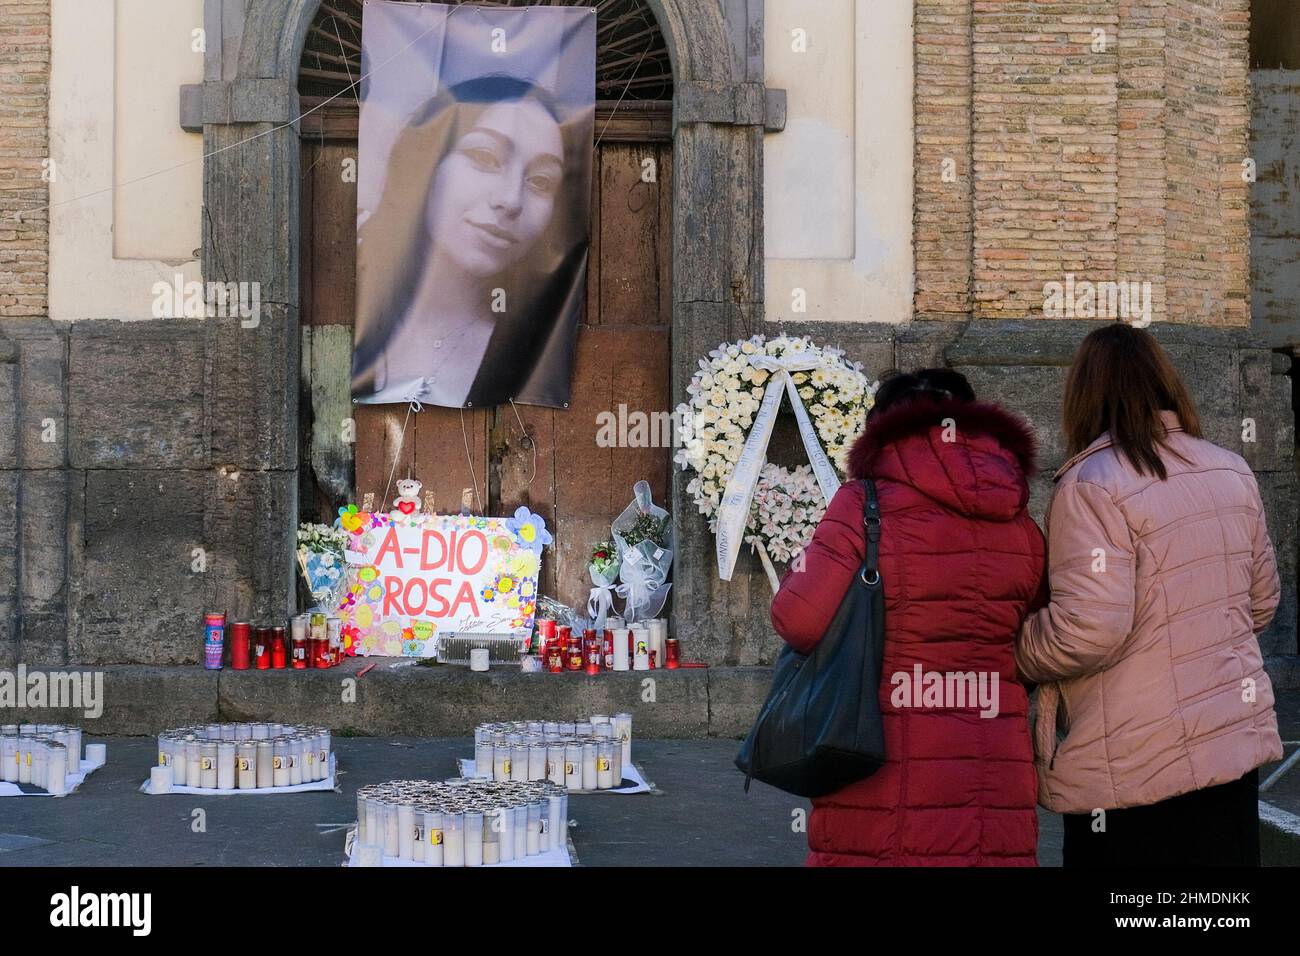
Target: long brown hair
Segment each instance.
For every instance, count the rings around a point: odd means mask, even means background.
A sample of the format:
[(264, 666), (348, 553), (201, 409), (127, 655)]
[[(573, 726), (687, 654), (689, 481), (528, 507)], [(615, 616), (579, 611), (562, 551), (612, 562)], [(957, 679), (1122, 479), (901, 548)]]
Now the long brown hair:
[(1202, 435), (1199, 416), (1185, 385), (1162, 348), (1149, 332), (1117, 321), (1087, 334), (1077, 351), (1066, 381), (1063, 418), (1068, 454), (1072, 456), (1086, 448), (1102, 434), (1109, 431), (1114, 447), (1129, 460), (1140, 474), (1151, 473), (1163, 481), (1168, 475), (1159, 453), (1161, 445), (1167, 447), (1159, 413), (1165, 409), (1175, 413), (1185, 433), (1198, 438)]

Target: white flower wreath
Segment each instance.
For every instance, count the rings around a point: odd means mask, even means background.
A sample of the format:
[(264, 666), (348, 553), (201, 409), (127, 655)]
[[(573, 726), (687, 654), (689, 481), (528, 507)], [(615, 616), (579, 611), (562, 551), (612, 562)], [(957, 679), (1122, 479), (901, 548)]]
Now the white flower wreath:
[[(797, 354), (820, 364), (792, 376), (825, 451), (842, 481), (851, 444), (860, 432), (874, 400), (875, 385), (869, 381), (860, 364), (847, 360), (840, 349), (816, 346), (806, 337), (756, 335), (746, 340), (718, 346), (703, 360), (686, 391), (692, 398), (677, 408), (684, 446), (674, 457), (677, 463), (696, 472), (687, 486), (700, 513), (709, 518), (711, 531), (717, 532), (717, 514), (724, 489), (740, 456), (772, 372), (752, 365), (749, 357), (764, 354), (778, 358)], [(747, 518), (744, 541), (762, 549), (776, 562), (788, 562), (807, 545), (827, 506), (811, 467), (803, 464), (791, 470), (768, 462), (762, 468)]]

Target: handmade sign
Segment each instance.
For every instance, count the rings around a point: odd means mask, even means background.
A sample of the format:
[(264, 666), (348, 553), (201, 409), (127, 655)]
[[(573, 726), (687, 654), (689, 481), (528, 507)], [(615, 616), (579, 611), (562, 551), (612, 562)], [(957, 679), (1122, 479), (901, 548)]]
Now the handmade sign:
[(435, 655), (437, 636), (452, 633), (509, 635), (533, 627), (542, 548), (553, 541), (543, 518), (521, 507), (510, 517), (426, 514), (417, 510), (370, 513), (342, 508), (338, 524), (350, 535), (347, 552), (349, 586), (338, 610), (344, 632), (361, 655), (426, 657)]

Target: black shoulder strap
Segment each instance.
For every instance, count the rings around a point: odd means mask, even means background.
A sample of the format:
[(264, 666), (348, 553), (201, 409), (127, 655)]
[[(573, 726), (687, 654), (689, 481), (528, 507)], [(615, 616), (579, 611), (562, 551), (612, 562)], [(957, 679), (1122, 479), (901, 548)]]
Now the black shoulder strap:
[(864, 577), (869, 576), (878, 569), (879, 545), (881, 530), (879, 505), (876, 486), (870, 478), (863, 480), (865, 490), (864, 523), (866, 530), (867, 543), (864, 567)]

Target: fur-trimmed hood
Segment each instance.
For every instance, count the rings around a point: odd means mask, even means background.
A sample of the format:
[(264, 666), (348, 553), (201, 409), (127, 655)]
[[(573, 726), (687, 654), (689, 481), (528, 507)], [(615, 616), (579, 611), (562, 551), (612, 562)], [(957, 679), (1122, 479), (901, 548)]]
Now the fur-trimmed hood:
[(1034, 473), (1037, 443), (1032, 429), (1021, 419), (994, 403), (920, 398), (906, 401), (871, 418), (851, 450), (848, 463), (851, 478), (884, 478), (907, 484), (958, 512), (982, 517), (1007, 519), (1023, 508), (1028, 499), (1027, 477)]

